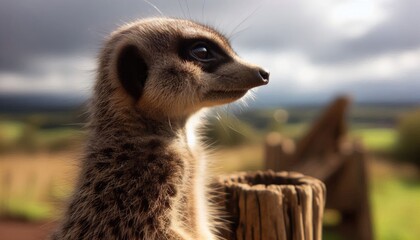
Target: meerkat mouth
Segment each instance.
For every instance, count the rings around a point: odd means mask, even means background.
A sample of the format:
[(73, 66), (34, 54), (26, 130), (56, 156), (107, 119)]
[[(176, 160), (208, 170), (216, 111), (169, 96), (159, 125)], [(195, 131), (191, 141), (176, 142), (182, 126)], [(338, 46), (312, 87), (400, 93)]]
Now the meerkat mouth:
[(214, 90), (207, 92), (205, 95), (205, 99), (210, 100), (230, 99), (238, 99), (242, 97), (246, 94), (248, 90)]

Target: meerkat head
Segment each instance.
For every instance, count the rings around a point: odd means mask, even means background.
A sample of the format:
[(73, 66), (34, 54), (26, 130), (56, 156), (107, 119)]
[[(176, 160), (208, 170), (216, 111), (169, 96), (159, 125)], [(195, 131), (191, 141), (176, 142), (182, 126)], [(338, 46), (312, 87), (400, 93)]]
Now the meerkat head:
[[(102, 53), (99, 71), (103, 73), (101, 84), (111, 85), (114, 90), (109, 97), (114, 99), (118, 98), (118, 103), (133, 107), (152, 117), (161, 117), (178, 118), (187, 117), (201, 108), (229, 103), (241, 98), (252, 88), (267, 84), (269, 79), (269, 73), (260, 67), (243, 61), (232, 49), (227, 39), (212, 28), (187, 20), (164, 18), (153, 18), (135, 22), (123, 27), (112, 34)], [(108, 95), (103, 91), (101, 95)]]

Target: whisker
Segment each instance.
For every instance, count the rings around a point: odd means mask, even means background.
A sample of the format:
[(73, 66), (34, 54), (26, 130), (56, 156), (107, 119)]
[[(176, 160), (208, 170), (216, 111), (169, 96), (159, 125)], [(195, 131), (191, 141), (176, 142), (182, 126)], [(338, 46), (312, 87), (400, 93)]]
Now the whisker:
[(250, 26), (248, 26), (244, 28), (239, 30), (234, 33), (232, 33), (229, 37), (230, 40), (232, 40), (236, 38), (239, 34), (240, 33), (244, 32), (250, 29)]
[(180, 8), (182, 12), (183, 17), (185, 20), (186, 16), (184, 10), (180, 1), (181, 0), (178, 0), (178, 3)]
[(260, 10), (263, 5), (263, 3), (261, 4), (255, 9), (245, 18), (231, 31), (231, 34), (229, 34), (229, 40), (231, 35), (232, 36), (238, 28), (254, 15), (256, 12)]
[(155, 5), (153, 4), (147, 0), (142, 0), (153, 8), (162, 16), (164, 16), (163, 12)]
[(188, 0), (184, 0), (185, 3), (187, 8), (187, 11), (189, 19), (192, 19), (191, 16), (189, 7), (188, 2)]
[(203, 0), (203, 3), (201, 11), (202, 15), (202, 21), (204, 22), (205, 21), (204, 16), (204, 10), (206, 2), (207, 1)]

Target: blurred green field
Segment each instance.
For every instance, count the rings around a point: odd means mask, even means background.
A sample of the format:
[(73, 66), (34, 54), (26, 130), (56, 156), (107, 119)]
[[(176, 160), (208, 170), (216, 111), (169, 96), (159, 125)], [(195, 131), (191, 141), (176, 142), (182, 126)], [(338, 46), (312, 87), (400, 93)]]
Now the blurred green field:
[[(55, 216), (59, 211), (60, 206), (59, 202), (64, 200), (71, 191), (72, 181), (76, 175), (77, 168), (74, 162), (78, 154), (68, 154), (60, 153), (49, 155), (22, 155), (18, 156), (2, 155), (2, 161), (0, 161), (0, 176), (4, 176), (6, 170), (11, 177), (12, 186), (7, 188), (0, 181), (0, 197), (2, 204), (0, 211), (14, 218), (30, 220), (45, 220)], [(379, 240), (399, 239), (404, 240), (416, 240), (420, 233), (420, 206), (420, 183), (415, 177), (415, 170), (409, 165), (401, 166), (382, 160), (372, 160), (369, 165), (371, 180), (371, 200), (375, 234)], [(217, 167), (218, 173), (225, 173), (243, 170), (255, 170), (262, 169), (263, 159), (263, 148), (258, 145), (252, 145), (220, 149), (213, 157), (220, 163)], [(325, 232), (326, 236), (331, 236), (331, 233)], [(4, 195), (9, 196), (5, 202)], [(329, 237), (328, 239), (341, 239)]]
[(44, 151), (53, 152), (71, 149), (82, 142), (84, 136), (82, 132), (74, 128), (68, 127), (46, 128), (40, 128), (37, 126), (23, 122), (15, 121), (0, 121), (0, 153), (9, 152), (29, 152)]
[[(85, 137), (78, 126), (71, 125), (71, 120), (66, 119), (55, 122), (49, 118), (38, 116), (34, 118), (24, 118), (16, 119), (0, 118), (0, 215), (24, 220), (37, 221), (56, 217), (62, 203), (70, 193), (77, 173), (77, 159), (80, 153), (79, 149)], [(350, 117), (349, 137), (361, 139), (367, 151), (382, 159), (371, 158), (369, 162), (369, 171), (371, 179), (371, 199), (375, 231), (375, 236), (380, 240), (400, 239), (405, 240), (416, 240), (420, 235), (420, 185), (418, 169), (410, 165), (401, 163), (396, 160), (385, 162), (382, 158), (392, 158), (394, 149), (398, 139), (398, 133), (393, 124), (395, 111), (384, 114), (374, 114), (369, 111), (358, 110), (360, 115)], [(266, 134), (270, 131), (277, 131), (286, 137), (297, 139), (305, 133), (317, 112), (313, 110), (297, 109), (288, 112), (267, 110), (248, 113), (235, 117), (228, 116), (221, 119), (210, 120), (209, 130), (204, 132), (208, 139), (207, 142), (214, 145), (215, 152), (212, 157), (216, 159), (215, 164), (217, 173), (227, 173), (237, 171), (262, 169), (264, 156), (262, 143)], [(329, 232), (325, 232), (326, 239), (340, 239)], [(376, 125), (375, 119), (381, 123)]]
[(0, 121), (0, 136), (1, 144), (4, 145), (9, 145), (16, 144), (18, 140), (19, 137), (21, 136), (24, 125), (24, 123), (15, 121)]
[[(28, 126), (21, 122), (5, 121), (0, 121), (0, 151), (57, 151), (69, 149), (74, 149), (75, 145), (80, 144), (83, 140), (84, 135), (82, 131), (74, 128), (66, 127), (47, 129), (38, 129)], [(256, 130), (249, 126), (243, 123), (238, 124), (238, 122), (221, 123), (217, 122), (220, 128), (211, 128), (210, 142), (225, 145), (230, 145), (229, 143), (233, 142), (237, 145), (261, 142), (266, 132)], [(366, 149), (373, 152), (391, 152), (395, 146), (397, 139), (397, 134), (395, 129), (387, 127), (385, 128), (371, 128), (363, 126), (352, 126), (349, 133), (351, 137), (361, 139)], [(277, 129), (281, 134), (292, 139), (298, 139), (309, 127), (309, 123), (292, 123), (288, 124), (283, 124)]]
[(370, 128), (366, 129), (355, 129), (350, 132), (351, 136), (361, 139), (366, 149), (372, 152), (388, 152), (392, 151), (395, 147), (397, 140), (397, 133), (395, 129), (389, 128)]
[(393, 240), (397, 239), (402, 240), (416, 240), (420, 235), (420, 204), (420, 185), (419, 181), (409, 180), (401, 176), (393, 176), (385, 178), (373, 177), (372, 182), (371, 200), (372, 202), (375, 233), (377, 239), (384, 240)]

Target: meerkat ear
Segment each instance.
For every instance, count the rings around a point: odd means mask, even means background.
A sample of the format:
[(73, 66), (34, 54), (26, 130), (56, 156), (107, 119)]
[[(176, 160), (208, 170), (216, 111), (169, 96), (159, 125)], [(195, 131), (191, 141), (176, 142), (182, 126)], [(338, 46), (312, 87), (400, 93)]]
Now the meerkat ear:
[(121, 50), (118, 57), (117, 66), (117, 71), (118, 77), (122, 85), (129, 95), (130, 95), (137, 101), (141, 97), (145, 84), (148, 74), (148, 67), (146, 63), (141, 55), (139, 50), (136, 46), (132, 45), (127, 45)]

